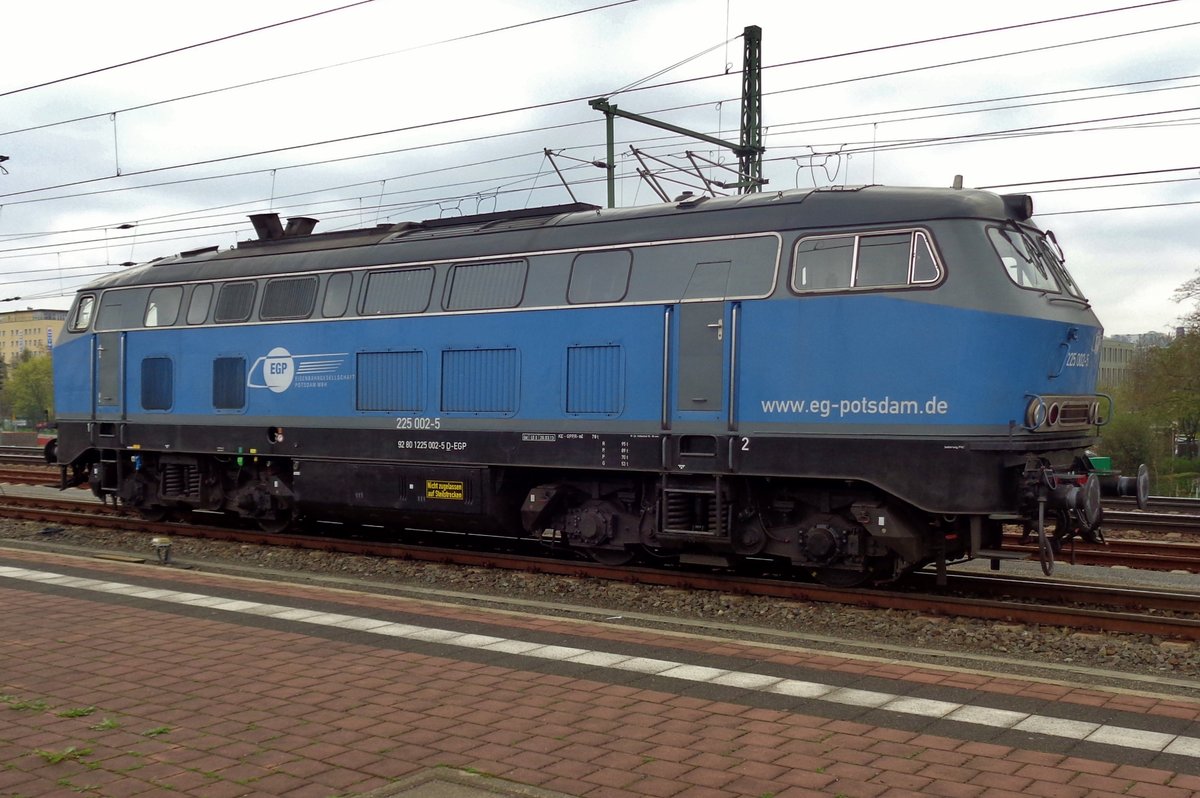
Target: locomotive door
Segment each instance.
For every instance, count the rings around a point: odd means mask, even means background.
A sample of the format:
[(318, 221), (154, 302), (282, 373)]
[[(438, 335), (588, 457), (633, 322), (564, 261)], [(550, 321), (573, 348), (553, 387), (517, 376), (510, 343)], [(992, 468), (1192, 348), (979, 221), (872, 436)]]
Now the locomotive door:
[(724, 382), (723, 378), (725, 313), (724, 302), (682, 303), (678, 309), (678, 371), (676, 411), (698, 411), (719, 412), (724, 409)]
[(681, 303), (676, 308), (677, 320), (676, 329), (677, 339), (674, 410), (673, 418), (677, 420), (716, 421), (723, 417), (726, 407), (726, 387), (728, 375), (731, 334), (728, 304), (725, 300), (730, 262), (697, 263)]
[(124, 352), (125, 340), (123, 332), (106, 332), (94, 334), (93, 349), (94, 358), (92, 394), (93, 398), (93, 420), (112, 420), (124, 418)]

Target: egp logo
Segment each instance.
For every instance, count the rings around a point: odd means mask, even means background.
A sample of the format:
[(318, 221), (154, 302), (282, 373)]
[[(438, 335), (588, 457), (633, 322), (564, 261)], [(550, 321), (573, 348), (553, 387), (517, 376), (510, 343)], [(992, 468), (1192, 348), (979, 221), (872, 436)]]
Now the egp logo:
[(269, 352), (263, 363), (264, 380), (266, 387), (275, 393), (282, 393), (292, 384), (295, 366), (292, 356), (288, 350), (282, 347), (276, 347)]
[(307, 379), (312, 385), (323, 385), (324, 376), (339, 370), (346, 353), (324, 354), (303, 354), (293, 355), (285, 347), (275, 347), (265, 356), (259, 357), (250, 368), (247, 377), (247, 386), (251, 388), (265, 388), (275, 393), (282, 393), (289, 389), (295, 381)]

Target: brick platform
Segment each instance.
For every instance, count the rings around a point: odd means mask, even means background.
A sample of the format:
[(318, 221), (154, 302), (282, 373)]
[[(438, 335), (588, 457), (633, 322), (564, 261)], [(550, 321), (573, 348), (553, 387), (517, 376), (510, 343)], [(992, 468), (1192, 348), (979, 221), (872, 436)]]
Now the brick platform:
[(0, 796), (92, 795), (327, 796), (407, 789), (437, 773), (488, 775), (482, 785), (523, 785), (580, 797), (671, 796), (702, 798), (830, 796), (1046, 796), (1180, 798), (1200, 794), (1200, 702), (894, 662), (336, 590), (0, 549)]

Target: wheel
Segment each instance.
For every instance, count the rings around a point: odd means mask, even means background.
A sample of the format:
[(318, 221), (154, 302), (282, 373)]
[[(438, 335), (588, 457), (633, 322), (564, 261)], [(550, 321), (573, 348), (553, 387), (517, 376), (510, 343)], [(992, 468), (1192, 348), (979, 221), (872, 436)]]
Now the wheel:
[(170, 509), (161, 505), (153, 506), (138, 506), (133, 509), (145, 520), (153, 522), (159, 522), (164, 521), (167, 517)]
[(610, 566), (620, 566), (625, 565), (632, 561), (635, 557), (635, 553), (627, 549), (583, 548), (589, 558), (598, 563)]
[(871, 574), (867, 572), (853, 571), (829, 568), (822, 568), (811, 571), (814, 578), (824, 586), (838, 588), (847, 588), (858, 587), (868, 584), (871, 579)]
[(295, 519), (290, 510), (283, 510), (270, 517), (263, 516), (254, 519), (256, 523), (262, 531), (271, 534), (276, 534), (284, 532), (291, 526)]

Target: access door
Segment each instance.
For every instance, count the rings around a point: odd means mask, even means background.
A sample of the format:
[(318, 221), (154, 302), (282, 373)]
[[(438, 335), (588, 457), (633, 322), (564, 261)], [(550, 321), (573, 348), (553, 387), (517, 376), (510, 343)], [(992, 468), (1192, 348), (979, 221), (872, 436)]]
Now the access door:
[(729, 304), (725, 301), (730, 265), (728, 261), (697, 263), (682, 301), (676, 308), (676, 333), (677, 337), (674, 415), (681, 420), (716, 420), (713, 414), (723, 414), (726, 410), (726, 388), (729, 378), (730, 329)]
[(725, 350), (725, 302), (720, 302), (682, 303), (678, 309), (678, 382), (676, 404), (676, 411), (723, 411), (725, 400), (724, 380)]
[(93, 340), (94, 358), (92, 394), (93, 398), (93, 419), (98, 420), (124, 419), (125, 353), (125, 334), (121, 332), (105, 332), (95, 334)]

